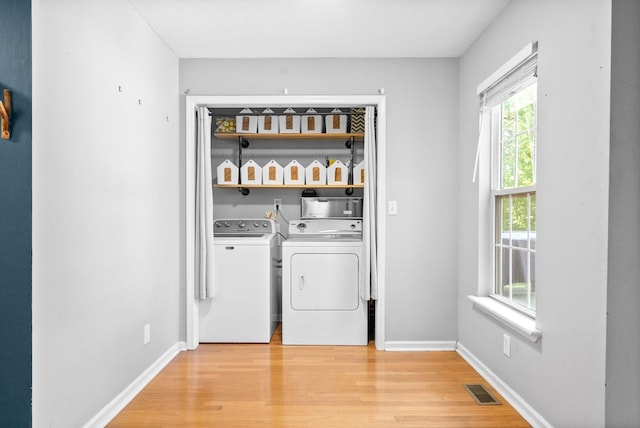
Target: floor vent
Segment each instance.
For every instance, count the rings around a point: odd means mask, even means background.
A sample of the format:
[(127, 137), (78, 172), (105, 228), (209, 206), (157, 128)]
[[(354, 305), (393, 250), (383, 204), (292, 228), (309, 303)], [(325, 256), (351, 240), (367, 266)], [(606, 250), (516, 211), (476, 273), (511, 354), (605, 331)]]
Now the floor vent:
[(479, 405), (500, 405), (501, 403), (496, 399), (487, 391), (483, 385), (479, 384), (464, 384), (465, 389), (466, 389)]

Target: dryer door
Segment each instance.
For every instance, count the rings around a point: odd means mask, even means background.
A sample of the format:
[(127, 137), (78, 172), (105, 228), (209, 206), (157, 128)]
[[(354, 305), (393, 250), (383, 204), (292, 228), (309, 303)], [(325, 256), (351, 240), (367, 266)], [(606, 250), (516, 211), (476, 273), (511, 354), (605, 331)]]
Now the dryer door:
[(291, 279), (290, 284), (291, 290), (291, 306), (294, 310), (307, 311), (353, 311), (359, 307), (359, 258), (357, 254), (349, 253), (299, 253), (291, 255)]

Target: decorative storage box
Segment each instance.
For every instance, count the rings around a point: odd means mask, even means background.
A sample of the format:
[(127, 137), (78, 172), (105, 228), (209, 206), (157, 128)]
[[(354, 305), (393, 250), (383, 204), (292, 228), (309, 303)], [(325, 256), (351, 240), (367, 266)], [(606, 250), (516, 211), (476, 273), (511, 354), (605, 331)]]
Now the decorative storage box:
[(278, 116), (276, 116), (273, 110), (269, 108), (267, 108), (261, 112), (264, 115), (258, 116), (258, 133), (278, 133)]
[(297, 160), (293, 160), (284, 167), (284, 184), (305, 184), (305, 169)]
[(326, 133), (347, 133), (347, 116), (343, 114), (338, 114), (343, 112), (336, 108), (331, 111), (332, 114), (327, 115), (325, 118), (325, 125)]
[(240, 169), (241, 179), (241, 184), (262, 184), (262, 170), (260, 166), (252, 160), (248, 160)]
[(310, 107), (301, 118), (301, 133), (307, 134), (322, 133), (323, 131), (323, 123), (322, 116), (318, 114), (316, 110)]
[(217, 168), (217, 176), (218, 184), (238, 184), (238, 167), (231, 161), (227, 159), (220, 164)]
[(350, 133), (357, 133), (364, 134), (365, 130), (365, 109), (361, 108), (353, 108), (351, 112)]
[(283, 168), (275, 160), (271, 160), (266, 164), (262, 168), (262, 184), (283, 184)]
[(288, 107), (279, 118), (279, 133), (300, 133), (300, 115), (297, 115), (294, 109)]
[(247, 107), (239, 112), (239, 114), (236, 118), (236, 133), (257, 133), (257, 124), (258, 120), (257, 116), (250, 116), (245, 114), (251, 114), (254, 112)]
[(361, 185), (365, 183), (365, 175), (364, 160), (354, 166), (353, 176), (354, 180), (354, 184), (359, 184)]
[(339, 160), (335, 160), (327, 169), (327, 184), (331, 185), (340, 184), (348, 184), (348, 168)]
[(215, 133), (236, 133), (236, 119), (231, 117), (217, 117), (215, 120)]
[(327, 184), (326, 175), (326, 167), (316, 159), (305, 169), (306, 184), (325, 185)]

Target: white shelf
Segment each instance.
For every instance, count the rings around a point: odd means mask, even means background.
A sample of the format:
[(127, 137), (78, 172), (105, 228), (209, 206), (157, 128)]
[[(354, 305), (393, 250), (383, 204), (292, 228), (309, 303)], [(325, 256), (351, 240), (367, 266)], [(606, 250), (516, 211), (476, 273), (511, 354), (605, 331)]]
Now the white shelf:
[(364, 141), (364, 134), (360, 133), (304, 133), (294, 133), (290, 134), (284, 133), (276, 133), (272, 134), (264, 133), (215, 133), (213, 137), (224, 140), (237, 140), (240, 136), (246, 139), (261, 140), (336, 140), (349, 139), (353, 136), (356, 141)]
[(360, 184), (356, 185), (344, 185), (340, 184), (336, 185), (328, 185), (298, 184), (291, 184), (287, 185), (283, 184), (282, 185), (278, 184), (214, 184), (214, 188), (246, 188), (250, 189), (257, 188), (255, 189), (264, 188), (286, 188), (295, 189), (299, 188), (304, 189), (304, 188), (315, 189), (333, 189), (364, 188), (364, 185)]

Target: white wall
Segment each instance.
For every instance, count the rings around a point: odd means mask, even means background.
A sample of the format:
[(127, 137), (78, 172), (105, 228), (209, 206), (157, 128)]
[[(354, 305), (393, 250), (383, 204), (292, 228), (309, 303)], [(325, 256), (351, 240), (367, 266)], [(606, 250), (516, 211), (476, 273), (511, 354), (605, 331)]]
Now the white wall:
[[(336, 59), (272, 60), (239, 60), (181, 59), (180, 64), (180, 94), (189, 89), (192, 95), (279, 95), (285, 87), (294, 95), (349, 95), (376, 94), (379, 88), (385, 88), (387, 99), (387, 194), (389, 199), (398, 201), (399, 215), (387, 218), (387, 341), (455, 341), (456, 281), (456, 213), (457, 105), (457, 59), (346, 60)], [(282, 197), (289, 217), (296, 217), (299, 191), (288, 193), (272, 190), (254, 190), (245, 198), (234, 190), (215, 191), (216, 211), (222, 215), (245, 216), (263, 215), (265, 209), (270, 209), (273, 197)], [(180, 328), (184, 336), (184, 324)]]
[(640, 200), (638, 196), (640, 189), (640, 123), (638, 119), (640, 115), (640, 52), (637, 45), (640, 40), (640, 2), (633, 0), (615, 0), (613, 4), (612, 60), (611, 153), (609, 268), (607, 307), (607, 371), (606, 424), (611, 427), (640, 427), (640, 368), (640, 335), (637, 330), (640, 325), (640, 288), (637, 281), (640, 276), (640, 223)]
[[(62, 427), (82, 426), (178, 340), (178, 135), (177, 59), (125, 0), (110, 1), (92, 0), (33, 1), (33, 73), (34, 77), (33, 182), (33, 426)], [(143, 325), (151, 324), (151, 343), (143, 347)]]
[[(609, 103), (611, 2), (603, 0), (569, 0), (560, 2), (549, 0), (513, 0), (460, 60), (459, 252), (458, 303), (458, 335), (460, 343), (465, 347), (554, 426), (602, 427), (605, 421), (605, 358), (609, 160)], [(486, 182), (471, 184), (478, 127), (476, 86), (531, 40), (539, 40), (538, 115), (538, 251), (536, 263), (537, 323), (544, 337), (535, 345), (508, 331), (501, 325), (474, 309), (466, 296), (477, 293), (484, 269), (478, 262), (479, 232), (489, 227), (478, 220), (479, 188), (486, 187)], [(512, 336), (512, 354), (510, 360), (502, 355), (502, 336), (505, 331)]]

